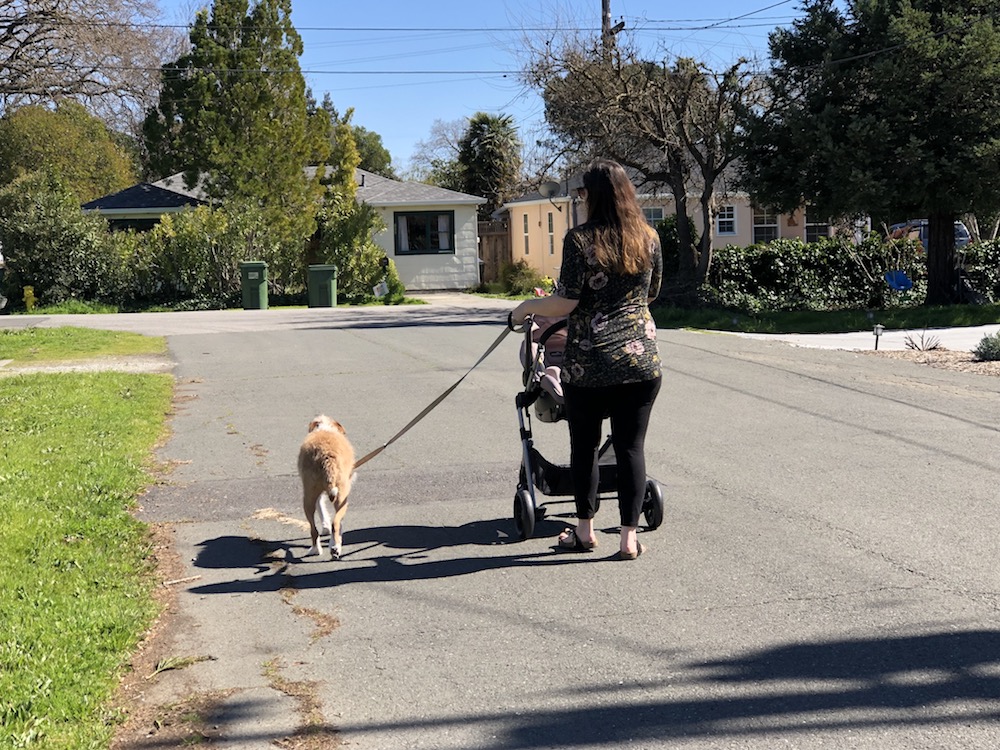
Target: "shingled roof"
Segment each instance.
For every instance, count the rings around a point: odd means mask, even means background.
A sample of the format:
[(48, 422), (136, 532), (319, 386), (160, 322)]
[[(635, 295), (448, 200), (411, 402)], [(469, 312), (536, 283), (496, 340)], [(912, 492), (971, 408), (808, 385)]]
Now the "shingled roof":
[[(205, 204), (208, 200), (200, 185), (189, 188), (185, 185), (182, 172), (151, 183), (141, 183), (116, 193), (93, 200), (81, 206), (86, 211), (99, 211), (132, 214), (139, 211), (152, 212), (170, 212)], [(356, 169), (356, 179), (358, 184), (357, 199), (374, 206), (387, 206), (479, 205), (487, 202), (484, 198), (421, 183), (392, 180), (364, 170)], [(309, 167), (306, 173), (315, 174), (316, 167)]]
[(166, 209), (181, 209), (185, 207), (201, 205), (204, 201), (188, 193), (184, 193), (162, 187), (157, 184), (143, 182), (120, 191), (88, 202), (81, 207), (85, 210), (112, 210), (145, 209), (152, 207)]
[(406, 182), (389, 179), (362, 169), (356, 169), (356, 175), (358, 183), (357, 199), (373, 206), (402, 206), (456, 204), (478, 205), (486, 203), (485, 198), (416, 182)]

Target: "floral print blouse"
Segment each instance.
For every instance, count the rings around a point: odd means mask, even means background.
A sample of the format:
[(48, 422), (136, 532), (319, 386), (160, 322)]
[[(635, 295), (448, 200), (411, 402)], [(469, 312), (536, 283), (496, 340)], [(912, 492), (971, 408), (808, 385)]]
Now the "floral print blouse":
[(648, 307), (648, 298), (658, 296), (662, 276), (662, 254), (658, 238), (652, 239), (653, 248), (652, 269), (636, 274), (622, 274), (598, 267), (594, 252), (593, 229), (586, 224), (568, 231), (564, 241), (562, 265), (556, 293), (566, 298), (580, 300), (568, 318), (567, 343), (560, 380), (578, 386), (593, 387), (645, 381), (661, 376), (661, 365), (656, 342), (656, 327)]

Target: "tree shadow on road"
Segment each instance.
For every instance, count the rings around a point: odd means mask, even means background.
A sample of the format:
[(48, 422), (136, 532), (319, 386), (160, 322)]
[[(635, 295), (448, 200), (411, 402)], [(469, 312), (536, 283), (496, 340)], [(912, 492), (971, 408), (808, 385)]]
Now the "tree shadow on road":
[(980, 743), (989, 735), (995, 740), (1000, 709), (1000, 631), (972, 630), (898, 637), (824, 641), (780, 646), (716, 661), (672, 665), (670, 680), (583, 685), (559, 695), (560, 702), (574, 701), (574, 707), (553, 709), (550, 702), (515, 717), (500, 712), (416, 717), (411, 720), (338, 726), (346, 738), (361, 732), (366, 738), (412, 732), (424, 736), (481, 725), (481, 735), (494, 737), (488, 748), (668, 747), (685, 737), (744, 747), (770, 747), (800, 742), (842, 747), (914, 747), (911, 727), (925, 747), (988, 746)]

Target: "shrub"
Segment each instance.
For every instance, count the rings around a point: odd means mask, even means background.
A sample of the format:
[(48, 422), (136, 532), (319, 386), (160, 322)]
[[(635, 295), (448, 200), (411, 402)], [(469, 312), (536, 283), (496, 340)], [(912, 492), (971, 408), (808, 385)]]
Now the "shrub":
[(991, 303), (1000, 302), (1000, 240), (990, 240), (972, 243), (959, 252), (966, 277), (973, 289)]
[(403, 303), (405, 296), (405, 287), (400, 278), (395, 263), (390, 259), (386, 268), (386, 276), (385, 280), (388, 287), (388, 294), (384, 296), (381, 300), (386, 305)]
[(531, 266), (523, 259), (519, 260), (511, 264), (506, 264), (501, 270), (501, 279), (505, 292), (510, 295), (525, 295), (532, 294), (535, 288), (542, 288), (546, 285), (540, 272)]
[(995, 333), (985, 335), (980, 341), (976, 348), (971, 351), (978, 361), (1000, 361), (1000, 331)]
[(32, 286), (39, 305), (57, 304), (73, 298), (118, 304), (125, 292), (130, 275), (109, 235), (106, 221), (97, 215), (82, 213), (76, 199), (59, 178), (49, 173), (38, 171), (24, 175), (0, 190), (0, 235), (8, 268), (5, 287), (13, 293), (7, 295), (14, 300), (21, 299), (20, 287)]
[(318, 216), (320, 231), (320, 257), (322, 262), (337, 266), (337, 287), (338, 299), (353, 304), (368, 302), (374, 299), (373, 287), (384, 280), (390, 288), (389, 295), (382, 300), (389, 304), (402, 301), (402, 286), (394, 265), (383, 267), (385, 253), (371, 238), (373, 232), (386, 228), (377, 211), (367, 204), (357, 203), (351, 195), (332, 191), (327, 194), (324, 205)]

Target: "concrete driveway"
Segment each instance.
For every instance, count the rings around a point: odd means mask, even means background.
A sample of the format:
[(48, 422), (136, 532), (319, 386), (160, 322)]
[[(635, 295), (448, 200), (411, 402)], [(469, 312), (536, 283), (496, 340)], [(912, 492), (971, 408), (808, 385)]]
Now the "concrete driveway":
[[(171, 437), (159, 457), (176, 465), (168, 480), (142, 498), (141, 519), (169, 524), (183, 563), (173, 653), (205, 659), (150, 681), (146, 700), (164, 703), (194, 694), (214, 696), (209, 720), (214, 748), (345, 747), (373, 750), (405, 748), (991, 748), (1000, 745), (1000, 578), (994, 558), (1000, 531), (1000, 379), (939, 370), (899, 361), (730, 336), (660, 331), (667, 373), (648, 438), (649, 473), (666, 487), (666, 521), (641, 537), (650, 550), (635, 562), (614, 562), (617, 517), (610, 499), (600, 513), (601, 545), (594, 554), (558, 553), (552, 544), (572, 513), (566, 498), (547, 498), (549, 516), (524, 543), (513, 537), (512, 507), (521, 451), (513, 396), (521, 386), (516, 337), (511, 336), (430, 415), (360, 471), (346, 523), (344, 560), (299, 559), (307, 547), (294, 460), (309, 418), (322, 411), (343, 422), (360, 454), (379, 446), (464, 373), (501, 331), (509, 303), (443, 299), (420, 308), (215, 313), (186, 329), (174, 315), (160, 315), (168, 339), (178, 385)], [(534, 424), (536, 443), (547, 459), (566, 460), (566, 425)], [(133, 747), (164, 747), (155, 730)]]

